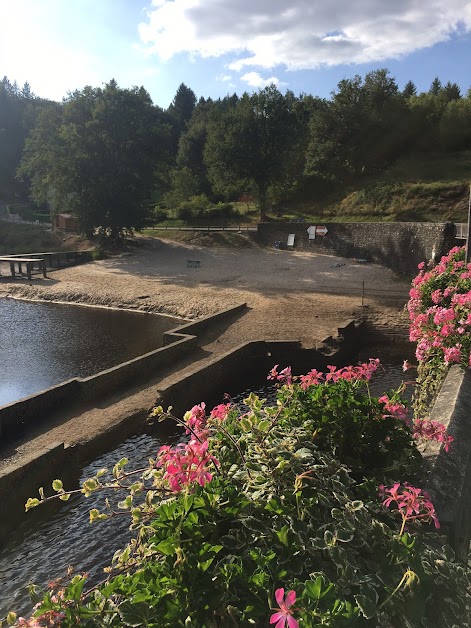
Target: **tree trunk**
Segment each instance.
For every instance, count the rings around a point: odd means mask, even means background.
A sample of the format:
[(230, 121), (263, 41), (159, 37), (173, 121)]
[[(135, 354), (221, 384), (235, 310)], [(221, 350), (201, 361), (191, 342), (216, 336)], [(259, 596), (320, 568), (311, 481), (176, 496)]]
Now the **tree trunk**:
[(258, 201), (260, 212), (260, 222), (267, 222), (267, 191), (266, 187), (259, 187), (258, 192)]

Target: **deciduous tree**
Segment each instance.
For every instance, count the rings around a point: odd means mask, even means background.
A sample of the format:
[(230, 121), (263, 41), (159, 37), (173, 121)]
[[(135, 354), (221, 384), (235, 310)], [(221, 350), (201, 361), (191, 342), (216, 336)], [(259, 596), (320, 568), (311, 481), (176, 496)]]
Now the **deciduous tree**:
[(36, 127), (27, 141), (19, 175), (30, 179), (32, 198), (38, 202), (48, 202), (54, 212), (68, 211), (76, 215), (83, 232), (90, 234), (97, 228), (114, 237), (118, 237), (124, 230), (143, 227), (148, 211), (148, 201), (154, 182), (155, 164), (159, 154), (159, 140), (165, 133), (159, 122), (159, 113), (144, 88), (120, 89), (114, 80), (102, 88), (87, 87), (71, 94), (64, 103), (46, 111), (40, 116)]

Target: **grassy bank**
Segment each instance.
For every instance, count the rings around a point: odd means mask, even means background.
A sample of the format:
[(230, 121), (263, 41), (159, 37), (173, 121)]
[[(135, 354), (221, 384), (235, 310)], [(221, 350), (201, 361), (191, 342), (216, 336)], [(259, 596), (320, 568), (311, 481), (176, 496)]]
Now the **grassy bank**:
[(400, 160), (376, 177), (361, 179), (351, 186), (337, 191), (329, 199), (301, 203), (293, 213), (293, 217), (302, 216), (336, 222), (373, 221), (466, 222), (469, 196), (469, 184), (471, 180), (471, 151), (464, 151), (456, 154), (440, 155), (414, 155)]
[(85, 240), (81, 237), (76, 235), (67, 235), (47, 230), (40, 226), (27, 224), (17, 224), (5, 222), (0, 222), (0, 255), (35, 253), (51, 251), (67, 251), (91, 249), (94, 245), (90, 242)]

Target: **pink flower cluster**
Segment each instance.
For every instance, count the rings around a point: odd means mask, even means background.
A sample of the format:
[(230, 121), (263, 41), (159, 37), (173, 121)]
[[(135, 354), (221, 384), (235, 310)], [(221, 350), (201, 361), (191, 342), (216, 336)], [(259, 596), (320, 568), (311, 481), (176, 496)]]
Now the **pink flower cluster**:
[(403, 421), (408, 425), (410, 424), (407, 417), (407, 408), (401, 403), (390, 400), (387, 395), (384, 395), (377, 400), (384, 405), (384, 411), (383, 418), (390, 416), (399, 419)]
[[(207, 424), (208, 418), (206, 414), (206, 404), (203, 402), (194, 406), (184, 415), (184, 419), (189, 429), (185, 430), (187, 434), (193, 433), (202, 439), (206, 439), (208, 435), (207, 429)], [(211, 411), (209, 417), (211, 419), (225, 420), (231, 408), (231, 403), (221, 404), (214, 407)]]
[(293, 379), (291, 367), (287, 367), (278, 373), (279, 364), (276, 364), (270, 371), (267, 377), (267, 380), (271, 380), (276, 381), (289, 386), (292, 383)]
[(456, 362), (470, 367), (471, 335), (471, 263), (467, 264), (461, 259), (464, 255), (464, 248), (455, 247), (431, 270), (425, 271), (424, 265), (419, 265), (420, 272), (413, 282), (408, 307), (410, 322), (410, 340), (418, 343), (416, 352), (417, 360), (424, 361), (433, 356), (439, 356), (447, 366)]
[(164, 478), (168, 483), (172, 492), (180, 492), (185, 486), (197, 483), (202, 486), (211, 481), (213, 476), (208, 469), (209, 465), (213, 464), (217, 467), (220, 463), (208, 451), (208, 441), (200, 442), (196, 440), (190, 440), (190, 442), (185, 444), (179, 444), (175, 446), (162, 446), (159, 451), (156, 463), (156, 467), (161, 467), (164, 471)]
[[(340, 380), (345, 380), (349, 381), (356, 380), (369, 381), (380, 365), (380, 361), (377, 357), (376, 359), (370, 359), (369, 362), (361, 364), (357, 366), (349, 366), (338, 368), (332, 365), (327, 366), (328, 372), (326, 373), (313, 369), (306, 374), (299, 377), (301, 387), (304, 391), (311, 386), (321, 384), (325, 382), (336, 382)], [(278, 373), (278, 364), (272, 368), (267, 377), (268, 380), (272, 380), (291, 385), (295, 379), (292, 375), (291, 367), (287, 367)]]
[(441, 422), (425, 419), (418, 419), (414, 421), (413, 428), (413, 437), (416, 439), (420, 439), (436, 441), (442, 443), (445, 451), (448, 452), (450, 445), (454, 440), (453, 436), (446, 435), (446, 428)]
[(392, 505), (397, 509), (403, 520), (400, 534), (402, 534), (405, 524), (409, 521), (422, 521), (429, 522), (433, 521), (434, 525), (438, 529), (440, 525), (435, 512), (435, 509), (427, 492), (419, 488), (414, 487), (405, 482), (401, 487), (400, 483), (395, 483), (392, 487), (388, 488), (383, 485), (379, 486), (380, 495), (387, 496), (383, 501), (383, 506), (388, 507)]

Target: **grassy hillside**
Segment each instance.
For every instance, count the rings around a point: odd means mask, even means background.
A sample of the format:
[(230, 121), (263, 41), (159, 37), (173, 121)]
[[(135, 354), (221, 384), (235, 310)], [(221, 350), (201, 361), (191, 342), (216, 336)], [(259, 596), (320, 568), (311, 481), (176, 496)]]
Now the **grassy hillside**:
[(35, 253), (51, 251), (66, 251), (90, 249), (94, 244), (79, 236), (71, 234), (62, 234), (46, 230), (40, 226), (25, 224), (19, 224), (9, 223), (0, 221), (0, 255), (28, 253)]
[(471, 180), (471, 151), (454, 154), (430, 156), (416, 155), (400, 160), (377, 178), (369, 178), (336, 193), (335, 197), (322, 201), (302, 204), (292, 216), (301, 216), (318, 217), (325, 221), (421, 221), (441, 222), (446, 221), (467, 222), (469, 187)]

